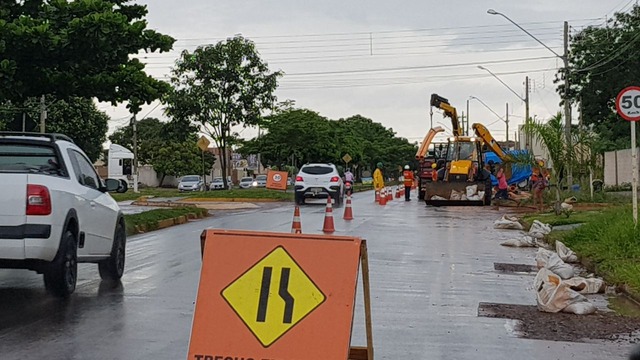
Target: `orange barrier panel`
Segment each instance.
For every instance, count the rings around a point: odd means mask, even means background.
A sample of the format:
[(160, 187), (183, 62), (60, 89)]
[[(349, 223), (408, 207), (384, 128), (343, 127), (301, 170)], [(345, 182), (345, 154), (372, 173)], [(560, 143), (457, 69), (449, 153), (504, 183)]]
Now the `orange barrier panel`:
[(267, 176), (267, 181), (266, 188), (270, 189), (281, 190), (287, 190), (287, 185), (288, 173), (285, 171), (279, 171), (269, 170)]
[[(370, 298), (366, 242), (359, 238), (316, 235), (301, 235), (240, 231), (206, 230), (201, 237), (203, 249), (203, 261), (189, 348), (188, 360), (222, 359), (295, 359), (316, 360), (339, 359), (373, 359), (373, 352)], [(356, 285), (360, 263), (362, 270), (367, 338), (367, 348), (350, 348), (352, 325), (354, 313)]]

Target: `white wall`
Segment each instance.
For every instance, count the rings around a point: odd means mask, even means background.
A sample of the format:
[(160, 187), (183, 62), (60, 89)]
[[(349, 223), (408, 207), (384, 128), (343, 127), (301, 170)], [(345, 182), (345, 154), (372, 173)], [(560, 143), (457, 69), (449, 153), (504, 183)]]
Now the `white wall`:
[(631, 149), (627, 149), (618, 151), (606, 152), (604, 155), (604, 159), (605, 163), (604, 168), (604, 182), (605, 186), (614, 186), (632, 182), (632, 153)]

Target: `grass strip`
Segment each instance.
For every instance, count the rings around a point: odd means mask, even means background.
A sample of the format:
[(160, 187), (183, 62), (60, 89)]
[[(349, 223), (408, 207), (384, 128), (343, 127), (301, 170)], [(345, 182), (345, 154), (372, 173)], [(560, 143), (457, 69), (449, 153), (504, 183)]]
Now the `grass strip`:
[(172, 219), (191, 214), (203, 216), (207, 213), (206, 209), (194, 207), (181, 207), (177, 208), (156, 209), (136, 214), (125, 215), (125, 221), (127, 234), (131, 235), (137, 233), (137, 229), (143, 228), (145, 232), (158, 229), (158, 222), (163, 220)]

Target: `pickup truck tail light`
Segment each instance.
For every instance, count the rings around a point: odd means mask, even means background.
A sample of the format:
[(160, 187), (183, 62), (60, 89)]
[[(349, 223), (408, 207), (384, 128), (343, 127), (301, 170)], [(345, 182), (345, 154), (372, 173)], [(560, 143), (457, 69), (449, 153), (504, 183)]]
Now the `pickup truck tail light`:
[(300, 176), (296, 176), (296, 180), (294, 181), (299, 182), (303, 182), (304, 180), (303, 181), (303, 177)]
[(30, 215), (45, 216), (51, 214), (51, 199), (50, 194), (48, 188), (42, 185), (27, 184), (27, 198), (26, 215)]
[(331, 182), (337, 182), (339, 181), (339, 177), (335, 176), (331, 178), (330, 181)]

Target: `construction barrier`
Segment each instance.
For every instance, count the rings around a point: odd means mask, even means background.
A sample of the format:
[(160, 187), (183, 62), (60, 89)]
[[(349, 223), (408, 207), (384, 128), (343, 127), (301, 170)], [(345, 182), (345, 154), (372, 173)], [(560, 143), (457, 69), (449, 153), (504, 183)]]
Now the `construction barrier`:
[[(345, 237), (222, 230), (206, 230), (201, 235), (203, 258), (187, 360), (234, 359), (374, 360), (372, 328), (368, 259), (366, 241), (356, 237)], [(351, 347), (357, 281), (361, 273), (364, 300), (366, 347)]]

